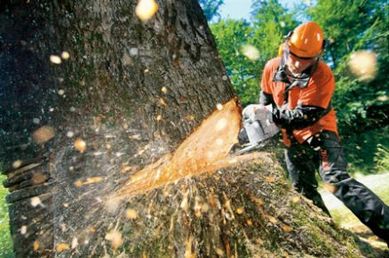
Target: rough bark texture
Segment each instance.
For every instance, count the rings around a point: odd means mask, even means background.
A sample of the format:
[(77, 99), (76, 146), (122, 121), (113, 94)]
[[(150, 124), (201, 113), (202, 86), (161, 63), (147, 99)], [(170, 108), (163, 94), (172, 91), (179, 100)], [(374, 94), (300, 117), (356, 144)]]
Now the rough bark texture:
[[(11, 229), (16, 257), (50, 256), (76, 257), (113, 255), (163, 257), (184, 257), (248, 256), (295, 255), (300, 258), (304, 253), (326, 257), (337, 257), (338, 252), (357, 257), (359, 252), (346, 250), (353, 244), (342, 234), (337, 237), (333, 228), (314, 215), (318, 212), (303, 200), (301, 210), (293, 206), (296, 201), (276, 170), (271, 160), (255, 163), (244, 168), (227, 170), (208, 176), (182, 179), (162, 189), (153, 190), (120, 203), (106, 200), (107, 196), (116, 191), (130, 175), (175, 149), (215, 108), (217, 104), (230, 100), (234, 95), (205, 19), (197, 2), (189, 0), (171, 1), (158, 1), (160, 11), (146, 23), (140, 21), (134, 13), (137, 1), (90, 0), (20, 1), (3, 1), (0, 10), (0, 69), (1, 75), (0, 102), (0, 157), (8, 178), (5, 184), (11, 192), (7, 199), (10, 204)], [(40, 142), (31, 135), (43, 126), (50, 131), (54, 130), (54, 138)], [(70, 53), (70, 59), (62, 58), (61, 65), (50, 62), (50, 55), (60, 55), (64, 50)], [(73, 146), (77, 137), (86, 142), (86, 149)], [(308, 225), (303, 223), (307, 216), (311, 219)], [(321, 233), (328, 238), (318, 238)]]
[[(5, 184), (12, 191), (9, 197), (12, 232), (16, 244), (15, 249), (18, 256), (24, 256), (32, 250), (31, 245), (35, 239), (45, 239), (48, 245), (43, 248), (51, 250), (62, 237), (60, 225), (69, 218), (77, 221), (76, 228), (82, 228), (79, 224), (90, 224), (82, 208), (90, 209), (89, 204), (114, 186), (115, 180), (120, 177), (120, 168), (124, 163), (141, 167), (175, 148), (217, 105), (233, 98), (233, 92), (225, 76), (224, 69), (215, 49), (215, 45), (205, 20), (196, 1), (161, 1), (159, 10), (155, 17), (146, 23), (141, 22), (134, 13), (136, 1), (9, 1), (1, 6), (1, 71), (2, 75), (1, 100), (1, 132), (0, 139), (1, 159), (8, 173), (8, 180)], [(73, 182), (94, 176), (105, 177), (104, 189), (95, 188), (92, 192), (74, 187)], [(36, 144), (31, 138), (32, 132), (45, 125), (55, 128), (55, 138), (44, 144)], [(81, 154), (72, 147), (75, 137), (81, 137), (87, 144), (87, 151)], [(71, 57), (60, 64), (50, 63), (50, 55), (60, 55), (64, 51), (68, 51)], [(31, 214), (31, 198), (35, 196), (43, 202)], [(16, 159), (23, 162), (22, 168), (15, 171), (11, 166)], [(23, 225), (28, 227), (27, 233), (23, 236), (18, 236)], [(32, 175), (37, 175), (39, 182), (32, 183)], [(74, 133), (74, 137), (67, 138), (68, 131)], [(68, 228), (64, 233), (73, 235), (72, 230)], [(145, 149), (142, 154), (136, 155), (141, 149)], [(25, 167), (30, 164), (37, 164), (31, 168)], [(44, 231), (44, 237), (37, 236)], [(62, 207), (69, 202), (69, 207)], [(53, 241), (53, 234), (58, 238)]]

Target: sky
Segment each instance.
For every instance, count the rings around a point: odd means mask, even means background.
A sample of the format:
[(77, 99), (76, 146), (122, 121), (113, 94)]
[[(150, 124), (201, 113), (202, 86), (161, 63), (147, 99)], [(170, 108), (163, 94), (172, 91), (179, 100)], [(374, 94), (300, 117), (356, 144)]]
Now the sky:
[[(239, 19), (244, 18), (248, 19), (250, 17), (250, 13), (251, 1), (253, 0), (224, 0), (224, 4), (221, 7), (221, 14), (222, 18), (226, 18)], [(280, 0), (279, 2), (285, 6), (289, 8), (290, 7), (297, 1), (295, 0)]]
[(248, 19), (249, 17), (250, 10), (251, 4), (251, 0), (225, 0), (223, 5), (221, 7), (221, 12), (220, 12), (222, 17), (225, 18), (239, 19), (244, 18)]

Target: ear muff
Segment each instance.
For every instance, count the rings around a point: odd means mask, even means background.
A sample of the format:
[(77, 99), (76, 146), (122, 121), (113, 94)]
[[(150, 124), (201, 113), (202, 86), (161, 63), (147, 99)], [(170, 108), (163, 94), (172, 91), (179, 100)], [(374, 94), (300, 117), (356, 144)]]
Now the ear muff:
[(287, 39), (291, 38), (292, 34), (293, 36), (293, 31), (289, 31), (287, 35), (283, 37), (285, 38), (283, 39)]
[(328, 44), (326, 39), (323, 39), (322, 49), (322, 53), (323, 53)]

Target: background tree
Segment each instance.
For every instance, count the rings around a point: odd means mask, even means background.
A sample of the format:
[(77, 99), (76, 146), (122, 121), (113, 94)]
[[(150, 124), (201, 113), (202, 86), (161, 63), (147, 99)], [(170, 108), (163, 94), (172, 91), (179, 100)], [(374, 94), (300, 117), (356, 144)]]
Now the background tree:
[[(387, 1), (359, 1), (347, 2), (331, 0), (327, 1), (321, 1), (307, 10), (309, 15), (322, 26), (329, 43), (327, 48), (325, 57), (328, 63), (334, 67), (334, 71), (337, 81), (337, 89), (333, 103), (338, 112), (339, 125), (343, 138), (347, 142), (346, 146), (349, 157), (357, 167), (365, 167), (368, 172), (374, 166), (375, 152), (379, 159), (388, 159), (388, 152), (384, 150), (389, 146), (389, 142), (387, 138), (389, 119), (387, 115), (389, 111), (388, 90), (387, 84), (388, 64), (389, 60), (388, 55), (387, 25), (389, 20), (388, 15), (389, 6)], [(356, 61), (360, 71), (364, 65), (374, 67), (374, 63), (358, 55), (361, 50), (370, 52), (377, 56), (376, 72), (369, 77), (364, 79), (353, 74), (350, 68), (350, 62), (353, 57)]]
[[(328, 43), (324, 55), (324, 59), (334, 70), (337, 82), (337, 89), (333, 100), (333, 104), (337, 111), (341, 134), (352, 172), (372, 173), (376, 171), (388, 171), (389, 167), (377, 164), (388, 164), (389, 154), (388, 130), (388, 94), (387, 90), (388, 44), (387, 36), (388, 16), (388, 4), (384, 1), (357, 1), (347, 2), (334, 0), (311, 2), (297, 1), (292, 10), (286, 9), (276, 0), (252, 1), (251, 19), (245, 21), (227, 20), (222, 20), (210, 26), (215, 36), (220, 53), (237, 94), (241, 97), (243, 105), (251, 103), (256, 103), (259, 90), (258, 83), (264, 65), (267, 60), (275, 56), (283, 35), (287, 34), (300, 22), (306, 20), (313, 20), (317, 22), (323, 27)], [(371, 67), (378, 72), (368, 80), (362, 79), (351, 72), (350, 65), (351, 56), (361, 50), (375, 53), (377, 60), (377, 66), (372, 63)], [(246, 58), (241, 50), (247, 44), (256, 48), (259, 54), (257, 59), (253, 61)], [(358, 70), (363, 70), (362, 66), (369, 62), (362, 61), (357, 62)]]
[[(292, 14), (287, 13), (286, 9), (281, 6), (277, 0), (269, 1), (253, 1), (252, 16), (250, 20), (242, 20), (238, 21), (230, 19), (224, 20), (211, 24), (211, 29), (216, 39), (220, 55), (221, 55), (225, 64), (235, 90), (240, 97), (244, 106), (249, 104), (258, 102), (259, 88), (259, 82), (264, 65), (270, 59), (276, 56), (280, 44), (287, 33), (295, 27), (296, 23), (292, 18)], [(246, 46), (254, 47), (258, 53), (257, 57), (244, 56)]]
[(211, 28), (217, 42), (219, 53), (223, 59), (225, 66), (226, 64), (227, 73), (232, 82), (233, 85), (243, 104), (254, 103), (258, 98), (257, 74), (258, 60), (251, 60), (242, 54), (242, 49), (245, 45), (249, 45), (253, 36), (253, 30), (247, 21), (243, 20), (238, 21), (230, 19), (228, 20), (223, 20), (217, 23), (211, 24)]
[(223, 5), (224, 1), (225, 0), (199, 0), (199, 2), (201, 6), (208, 21), (212, 21), (215, 18), (221, 19), (220, 18), (219, 8)]

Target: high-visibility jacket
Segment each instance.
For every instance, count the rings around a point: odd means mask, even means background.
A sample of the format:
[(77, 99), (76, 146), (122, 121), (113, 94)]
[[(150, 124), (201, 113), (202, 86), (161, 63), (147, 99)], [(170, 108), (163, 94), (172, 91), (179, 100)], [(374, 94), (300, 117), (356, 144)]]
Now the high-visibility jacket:
[(290, 145), (290, 140), (293, 136), (299, 143), (302, 143), (314, 135), (324, 130), (332, 131), (338, 134), (336, 118), (336, 114), (334, 110), (330, 105), (331, 99), (335, 89), (335, 80), (331, 70), (324, 62), (319, 61), (308, 82), (306, 87), (301, 87), (297, 86), (290, 88), (286, 94), (287, 83), (285, 82), (275, 80), (274, 76), (280, 66), (281, 60), (281, 56), (268, 61), (264, 68), (260, 85), (261, 89), (264, 94), (272, 97), (273, 102), (277, 108), (286, 108), (292, 110), (300, 106), (306, 106), (319, 107), (327, 110), (324, 115), (317, 120), (306, 127), (297, 129), (283, 128), (283, 138), (286, 145)]

